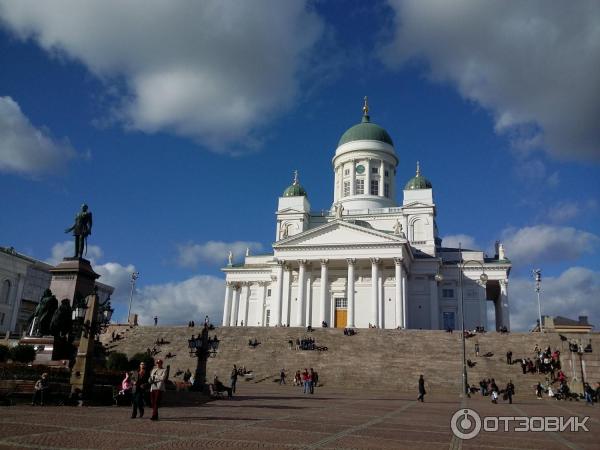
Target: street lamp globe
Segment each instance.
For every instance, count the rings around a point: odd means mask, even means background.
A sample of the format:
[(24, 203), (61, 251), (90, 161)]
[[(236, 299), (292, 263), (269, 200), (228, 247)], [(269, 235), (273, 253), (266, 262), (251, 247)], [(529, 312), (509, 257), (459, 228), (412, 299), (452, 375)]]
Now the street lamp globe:
[(443, 275), (439, 273), (437, 273), (434, 277), (435, 281), (439, 283), (443, 281), (444, 279)]
[(484, 273), (483, 272), (480, 276), (480, 281), (483, 283), (487, 283), (489, 277)]

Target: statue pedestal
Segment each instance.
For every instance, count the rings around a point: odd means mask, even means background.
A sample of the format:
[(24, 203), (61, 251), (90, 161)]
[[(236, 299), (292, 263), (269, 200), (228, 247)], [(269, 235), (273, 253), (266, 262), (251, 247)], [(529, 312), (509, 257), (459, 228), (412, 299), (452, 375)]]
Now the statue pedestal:
[(64, 366), (68, 363), (68, 359), (53, 360), (53, 354), (55, 350), (55, 338), (52, 336), (42, 336), (38, 337), (34, 336), (25, 336), (19, 340), (19, 345), (32, 345), (36, 350), (36, 357), (32, 364), (37, 365)]
[(83, 299), (94, 293), (95, 281), (100, 276), (94, 272), (88, 260), (74, 257), (76, 258), (65, 258), (54, 268), (50, 270), (52, 277), (50, 285), (50, 289), (59, 301), (66, 298), (70, 300), (72, 306), (75, 298)]

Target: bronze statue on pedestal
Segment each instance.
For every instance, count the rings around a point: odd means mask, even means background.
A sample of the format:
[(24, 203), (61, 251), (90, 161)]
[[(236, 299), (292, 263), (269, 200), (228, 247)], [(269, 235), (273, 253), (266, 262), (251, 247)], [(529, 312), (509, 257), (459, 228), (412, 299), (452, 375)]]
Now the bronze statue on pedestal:
[(87, 204), (83, 204), (80, 212), (76, 215), (74, 223), (71, 227), (66, 229), (64, 233), (68, 233), (72, 231), (75, 238), (75, 247), (74, 258), (82, 258), (84, 254), (84, 249), (87, 254), (87, 236), (91, 235), (92, 225), (92, 213), (88, 209)]

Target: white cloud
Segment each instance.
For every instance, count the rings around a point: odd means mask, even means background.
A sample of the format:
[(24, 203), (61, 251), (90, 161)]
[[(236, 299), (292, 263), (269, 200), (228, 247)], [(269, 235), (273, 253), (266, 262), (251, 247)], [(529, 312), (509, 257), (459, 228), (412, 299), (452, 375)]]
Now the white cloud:
[(211, 322), (219, 324), (222, 318), (225, 284), (223, 279), (206, 275), (199, 275), (180, 282), (146, 286), (140, 289), (136, 295), (135, 306), (131, 311), (138, 314), (138, 320), (141, 325), (151, 325), (154, 316), (158, 316), (160, 325), (183, 325), (192, 319), (197, 323), (203, 323), (205, 315), (209, 315)]
[(450, 235), (442, 237), (442, 246), (450, 248), (458, 248), (460, 243), (463, 249), (474, 250), (478, 250), (479, 248), (476, 243), (474, 237), (464, 234), (458, 234), (454, 235)]
[(586, 253), (590, 253), (594, 251), (600, 241), (597, 235), (570, 227), (547, 225), (537, 225), (518, 229), (514, 227), (503, 230), (503, 241), (507, 256), (514, 262), (521, 264), (537, 262), (565, 261), (574, 260)]
[(292, 105), (304, 70), (310, 68), (307, 55), (324, 33), (324, 23), (304, 1), (255, 0), (249, 3), (232, 0), (208, 0), (200, 2), (143, 0), (125, 2), (114, 0), (93, 1), (61, 0), (40, 3), (34, 0), (15, 2), (0, 0), (0, 20), (21, 39), (32, 39), (49, 52), (80, 61), (105, 82), (109, 91), (123, 81), (126, 87), (122, 103), (117, 106), (119, 118), (132, 128), (149, 132), (166, 131), (198, 140), (217, 151), (231, 151), (226, 144), (234, 142), (252, 145), (252, 131)]
[(527, 159), (520, 156), (514, 168), (515, 173), (521, 183), (525, 185), (537, 185), (544, 184), (549, 187), (557, 187), (560, 181), (558, 172), (549, 173), (545, 163), (538, 159)]
[(128, 301), (129, 298), (131, 274), (136, 271), (135, 266), (131, 264), (124, 266), (116, 262), (109, 262), (102, 264), (93, 266), (94, 271), (100, 275), (99, 282), (114, 287), (114, 292), (111, 298), (113, 303), (118, 302)]
[(395, 12), (395, 35), (382, 51), (383, 60), (390, 66), (398, 66), (414, 59), (424, 59), (428, 64), (433, 81), (449, 82), (456, 86), (462, 96), (481, 105), (493, 113), (496, 131), (507, 135), (517, 148), (525, 152), (540, 146), (553, 156), (561, 159), (600, 160), (600, 127), (596, 124), (600, 113), (600, 85), (597, 79), (597, 69), (600, 65), (600, 4), (595, 0), (581, 1), (576, 3), (535, 0), (524, 2), (483, 2), (476, 0), (388, 0)]
[(53, 139), (47, 129), (34, 127), (28, 118), (24, 115), (19, 106), (11, 97), (0, 97), (0, 171), (31, 175), (36, 175), (58, 171), (64, 167), (67, 161), (75, 156), (75, 152), (67, 141), (60, 142)]
[(249, 241), (236, 241), (232, 242), (214, 241), (207, 241), (206, 243), (200, 244), (190, 243), (178, 245), (178, 255), (177, 260), (180, 266), (193, 268), (202, 262), (213, 264), (226, 264), (229, 251), (233, 251), (234, 260), (239, 261), (245, 254), (246, 248), (250, 248), (251, 252), (257, 251), (261, 251), (263, 247), (261, 243)]
[[(581, 267), (571, 267), (557, 277), (543, 277), (541, 295), (542, 315), (556, 316), (558, 315), (576, 320), (581, 315), (587, 315), (590, 323), (594, 325), (597, 332), (600, 327), (600, 272), (595, 272), (589, 269)], [(538, 316), (537, 296), (534, 289), (534, 282), (532, 278), (511, 278), (509, 286), (509, 296), (511, 320), (511, 328), (516, 331), (525, 331), (531, 329), (536, 323)]]
[[(49, 264), (56, 265), (65, 257), (73, 257), (74, 253), (74, 239), (54, 244), (51, 250), (51, 257), (47, 261)], [(92, 265), (95, 265), (98, 259), (102, 258), (103, 252), (99, 246), (93, 245), (89, 245), (87, 248), (87, 253), (83, 256), (90, 261)]]
[(570, 221), (581, 215), (589, 212), (593, 212), (597, 209), (598, 205), (597, 201), (594, 199), (590, 199), (584, 202), (572, 201), (560, 201), (546, 210), (545, 217), (549, 220), (555, 223), (561, 223)]

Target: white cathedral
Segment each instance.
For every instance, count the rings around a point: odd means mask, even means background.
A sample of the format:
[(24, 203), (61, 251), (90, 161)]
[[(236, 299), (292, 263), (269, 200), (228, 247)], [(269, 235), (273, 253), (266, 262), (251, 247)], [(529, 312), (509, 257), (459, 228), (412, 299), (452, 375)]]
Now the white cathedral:
[(416, 175), (405, 184), (401, 206), (396, 201), (396, 170), (398, 159), (391, 138), (385, 129), (370, 121), (368, 106), (365, 99), (362, 121), (342, 134), (332, 160), (335, 178), (332, 210), (324, 212), (312, 212), (307, 194), (295, 174), (293, 184), (284, 191), (278, 202), (276, 232), (271, 254), (251, 256), (247, 250), (243, 264), (233, 264), (230, 252), (228, 266), (222, 270), (227, 274), (222, 326), (265, 326), (320, 327), (325, 324), (338, 328), (353, 327), (358, 328), (461, 329), (464, 308), (465, 328), (488, 327), (488, 300), (494, 304), (495, 328), (510, 328), (507, 286), (511, 263), (505, 256), (502, 244), (497, 243), (495, 257), (489, 257), (479, 250), (443, 247), (438, 231), (432, 185), (421, 173), (417, 162)]

